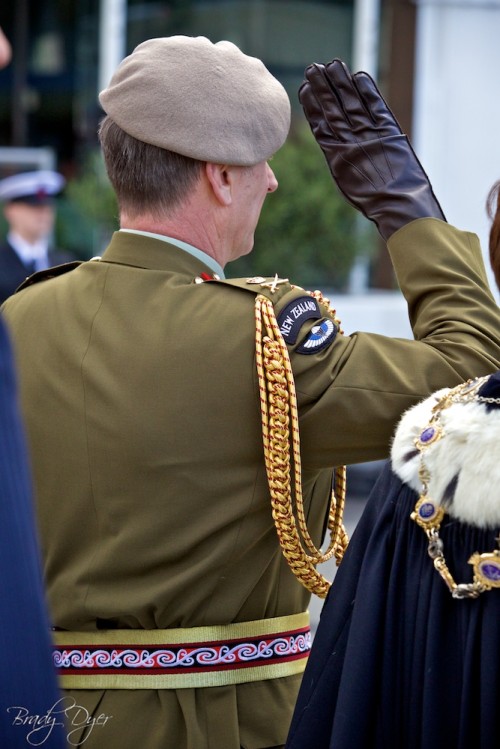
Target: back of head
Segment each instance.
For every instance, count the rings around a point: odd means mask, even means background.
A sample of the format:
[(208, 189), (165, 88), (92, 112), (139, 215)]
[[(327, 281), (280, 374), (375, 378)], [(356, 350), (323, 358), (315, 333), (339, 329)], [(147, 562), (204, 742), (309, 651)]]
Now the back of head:
[(487, 199), (487, 209), (488, 215), (492, 222), (490, 229), (489, 242), (489, 248), (490, 262), (495, 278), (497, 286), (500, 290), (500, 179), (492, 186)]
[(107, 173), (116, 195), (121, 213), (126, 213), (129, 219), (147, 214), (159, 219), (173, 212), (189, 193), (200, 176), (202, 166), (201, 162), (138, 140), (122, 129), (107, 115), (100, 124), (99, 137)]
[(158, 215), (175, 209), (199, 176), (202, 162), (250, 166), (266, 160), (278, 150), (286, 139), (290, 124), (290, 102), (283, 87), (257, 58), (247, 56), (229, 41), (213, 43), (204, 37), (173, 36), (146, 40), (121, 62), (99, 99), (107, 116), (101, 125), (99, 134), (108, 173), (117, 195), (121, 210), (134, 217), (144, 212)]

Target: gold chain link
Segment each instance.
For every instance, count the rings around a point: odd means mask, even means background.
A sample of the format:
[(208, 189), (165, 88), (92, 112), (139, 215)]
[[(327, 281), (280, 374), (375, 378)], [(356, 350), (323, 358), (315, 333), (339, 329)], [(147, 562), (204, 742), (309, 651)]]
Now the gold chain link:
[[(447, 586), (453, 597), (457, 599), (475, 599), (483, 592), (500, 587), (500, 549), (480, 554), (475, 552), (467, 562), (474, 567), (473, 583), (457, 583), (449, 569), (444, 554), (444, 543), (440, 536), (441, 525), (446, 513), (444, 507), (429, 496), (429, 485), (431, 481), (431, 474), (425, 460), (427, 451), (432, 449), (433, 445), (447, 436), (441, 421), (442, 412), (457, 403), (467, 404), (475, 401), (500, 404), (500, 399), (478, 396), (478, 391), (490, 376), (485, 376), (469, 380), (451, 389), (441, 396), (432, 409), (431, 418), (414, 441), (417, 449), (420, 453), (420, 460), (418, 473), (422, 488), (419, 498), (410, 517), (426, 534), (428, 542), (428, 553), (433, 562), (435, 568)], [(496, 541), (500, 544), (500, 537)]]
[[(265, 462), (271, 499), (273, 517), (282, 551), (293, 573), (306, 588), (320, 597), (326, 597), (331, 583), (315, 569), (315, 565), (325, 562), (334, 556), (339, 565), (347, 546), (348, 540), (343, 523), (346, 488), (346, 466), (335, 468), (335, 479), (331, 495), (328, 522), (331, 537), (327, 550), (323, 553), (315, 546), (306, 524), (302, 490), (299, 422), (294, 379), (287, 348), (279, 330), (272, 302), (260, 294), (256, 299), (255, 309), (256, 321), (256, 358), (260, 395)], [(292, 463), (294, 492), (292, 492)], [(295, 512), (292, 498), (295, 493)], [(304, 551), (304, 544), (310, 553)]]

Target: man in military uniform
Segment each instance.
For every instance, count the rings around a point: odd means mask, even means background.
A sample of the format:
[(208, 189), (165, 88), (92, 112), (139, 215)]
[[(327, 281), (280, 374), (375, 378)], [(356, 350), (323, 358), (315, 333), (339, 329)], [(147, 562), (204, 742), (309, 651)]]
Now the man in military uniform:
[(45, 571), (56, 645), (55, 658), (65, 690), (89, 719), (74, 728), (73, 742), (85, 739), (87, 749), (260, 749), (284, 744), (309, 645), (306, 610), (312, 589), (324, 595), (328, 586), (314, 570), (326, 524), (334, 531), (332, 551), (340, 555), (344, 541), (338, 516), (327, 520), (334, 466), (387, 457), (393, 428), (403, 410), (439, 387), (493, 371), (500, 365), (499, 312), (488, 287), (477, 238), (448, 226), (417, 158), (369, 76), (352, 76), (340, 61), (309, 68), (299, 97), (338, 186), (384, 236), (409, 309), (415, 341), (396, 340), (368, 334), (344, 335), (326, 300), (296, 287), (283, 277), (224, 280), (225, 264), (252, 249), (254, 232), (265, 197), (279, 186), (268, 160), (283, 143), (289, 130), (290, 106), (286, 92), (262, 64), (227, 41), (213, 44), (205, 38), (173, 37), (146, 41), (121, 63), (100, 100), (105, 112), (100, 138), (107, 170), (119, 200), (121, 226), (102, 256), (56, 277), (39, 276), (5, 303), (22, 377), (22, 396), (34, 466)]

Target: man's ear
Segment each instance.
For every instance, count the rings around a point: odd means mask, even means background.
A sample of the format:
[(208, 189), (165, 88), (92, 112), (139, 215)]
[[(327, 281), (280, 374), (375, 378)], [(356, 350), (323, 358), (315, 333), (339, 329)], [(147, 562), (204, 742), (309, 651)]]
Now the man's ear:
[(229, 206), (232, 202), (232, 188), (233, 184), (231, 166), (207, 162), (205, 167), (207, 178), (211, 186), (216, 199), (224, 206)]

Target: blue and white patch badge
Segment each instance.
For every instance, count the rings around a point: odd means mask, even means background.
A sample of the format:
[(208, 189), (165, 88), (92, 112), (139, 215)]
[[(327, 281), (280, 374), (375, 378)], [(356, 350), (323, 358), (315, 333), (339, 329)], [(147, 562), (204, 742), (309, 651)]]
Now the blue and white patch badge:
[(296, 353), (307, 354), (314, 354), (331, 344), (337, 335), (338, 329), (334, 322), (330, 319), (326, 318), (313, 327), (308, 335), (305, 339), (296, 349)]
[(299, 297), (288, 304), (280, 313), (277, 319), (281, 334), (287, 344), (294, 345), (296, 341), (301, 328), (305, 321), (309, 319), (318, 319), (322, 317), (322, 313), (318, 301), (313, 297), (308, 295)]

